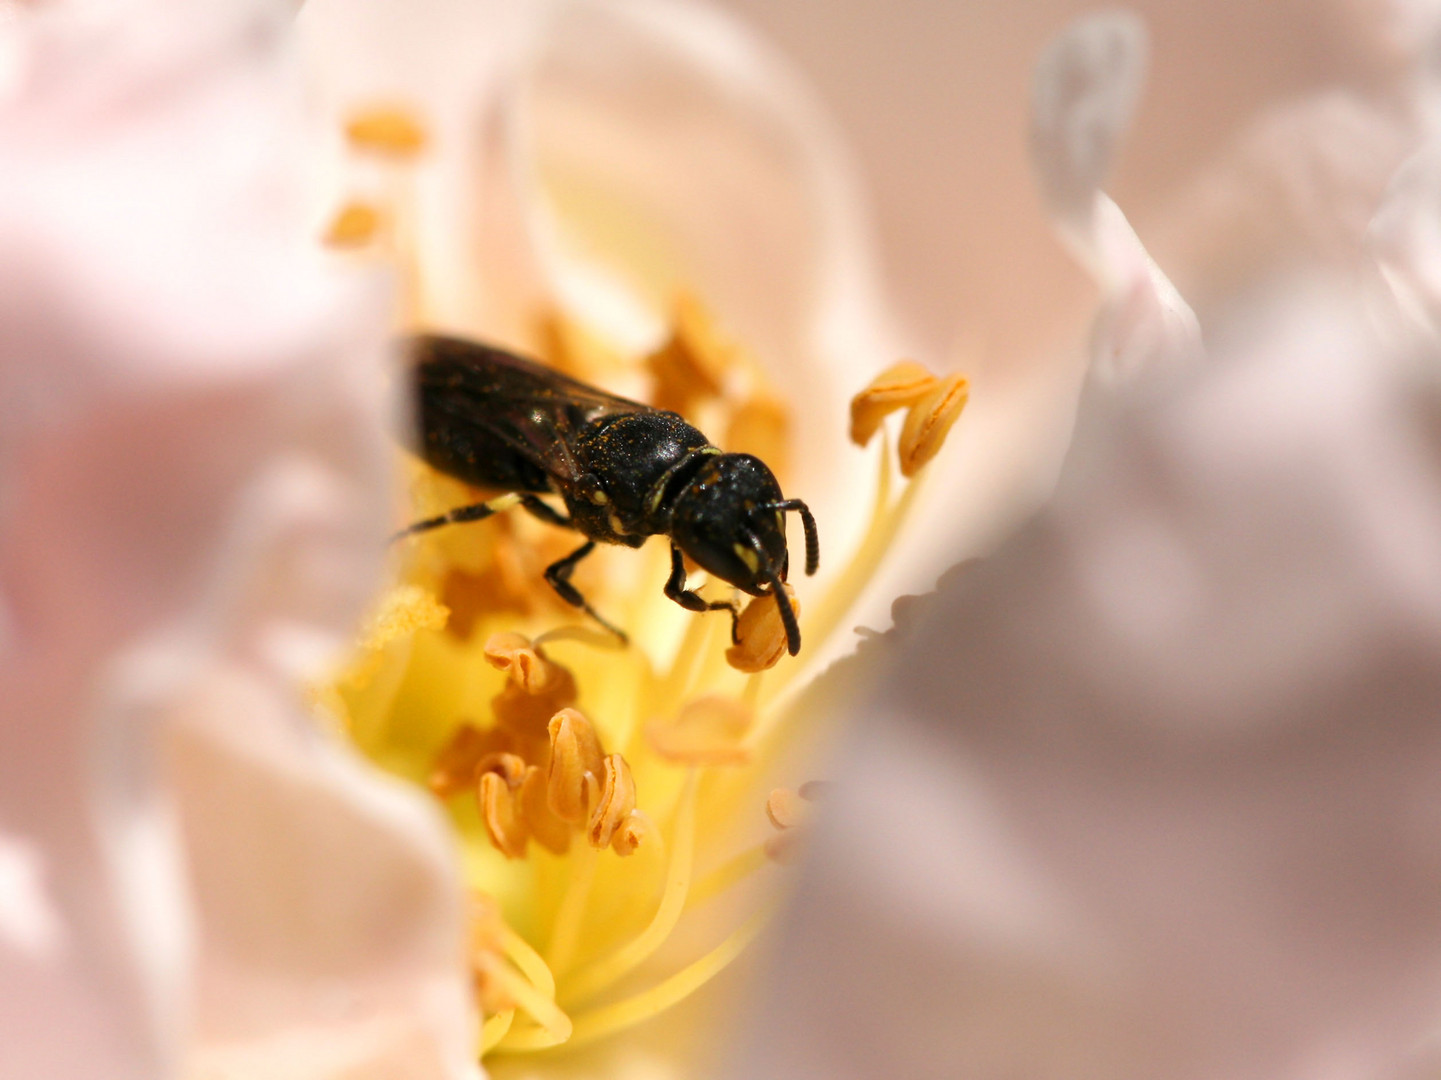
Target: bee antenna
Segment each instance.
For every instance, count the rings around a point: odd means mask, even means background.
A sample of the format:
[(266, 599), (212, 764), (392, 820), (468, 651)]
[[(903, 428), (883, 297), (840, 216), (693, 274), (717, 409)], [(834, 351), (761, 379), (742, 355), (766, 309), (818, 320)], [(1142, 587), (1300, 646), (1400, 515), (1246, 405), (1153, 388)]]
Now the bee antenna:
[(788, 652), (793, 656), (798, 654), (801, 642), (800, 632), (794, 609), (787, 594), (784, 583), (771, 562), (760, 539), (753, 533), (746, 532), (747, 540), (759, 556), (764, 575), (769, 583), (777, 604), (787, 639)]
[(808, 577), (814, 574), (818, 568), (819, 558), (819, 550), (818, 533), (814, 517), (805, 502), (799, 499), (791, 499), (778, 502), (764, 504), (757, 510), (796, 511), (801, 515), (805, 536), (806, 550), (806, 566), (805, 571)]

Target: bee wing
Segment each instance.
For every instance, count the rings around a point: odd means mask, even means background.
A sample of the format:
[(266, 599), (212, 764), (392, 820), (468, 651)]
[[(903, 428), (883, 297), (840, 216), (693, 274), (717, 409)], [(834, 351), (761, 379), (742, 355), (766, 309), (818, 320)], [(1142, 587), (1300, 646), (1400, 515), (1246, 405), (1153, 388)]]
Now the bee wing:
[[(459, 339), (428, 336), (415, 339), (416, 373), (422, 401), (422, 415), (443, 416), (450, 432), (465, 432), (478, 460), (471, 477), (474, 482), (524, 490), (565, 490), (579, 479), (581, 471), (570, 448), (583, 426), (610, 414), (645, 411), (648, 407), (607, 393), (545, 367), (499, 349)], [(541, 472), (553, 482), (541, 483)], [(504, 450), (515, 456), (506, 462)], [(488, 474), (486, 456), (492, 458)]]

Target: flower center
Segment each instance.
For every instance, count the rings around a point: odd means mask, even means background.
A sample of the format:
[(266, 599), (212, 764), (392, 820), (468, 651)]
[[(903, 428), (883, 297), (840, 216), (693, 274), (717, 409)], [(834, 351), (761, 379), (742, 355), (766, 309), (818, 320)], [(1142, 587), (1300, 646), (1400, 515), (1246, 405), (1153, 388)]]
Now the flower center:
[[(577, 617), (544, 580), (544, 569), (576, 547), (575, 533), (508, 512), (480, 524), (436, 530), (404, 543), (400, 579), (371, 618), (352, 666), (319, 695), (362, 750), (387, 769), (429, 787), (455, 823), (472, 902), (470, 949), (479, 1005), (485, 1016), (482, 1052), (521, 1052), (594, 1040), (647, 1020), (699, 989), (735, 959), (766, 923), (776, 891), (759, 880), (766, 868), (794, 858), (819, 787), (767, 791), (760, 785), (794, 726), (777, 699), (796, 672), (777, 605), (769, 595), (749, 601), (733, 629), (726, 616), (683, 610), (660, 592), (670, 564), (662, 544), (600, 553), (577, 569), (572, 583), (631, 636), (629, 648)], [(791, 413), (745, 351), (722, 335), (695, 297), (678, 299), (669, 338), (650, 355), (626, 360), (557, 313), (546, 317), (532, 349), (549, 363), (585, 381), (606, 382), (618, 374), (647, 385), (648, 401), (684, 415), (725, 449), (759, 456), (785, 481)], [(907, 410), (897, 449), (902, 476), (910, 477), (935, 453), (965, 402), (965, 380), (936, 378), (913, 364), (893, 367), (857, 396), (852, 406), (853, 439), (869, 442), (891, 411)], [(808, 650), (837, 631), (910, 506), (914, 484), (892, 498), (892, 453), (886, 445), (871, 525), (856, 553), (801, 620)], [(325, 240), (336, 249), (380, 254), (413, 271), (391, 223), (403, 217), (398, 207), (353, 201), (339, 210)], [(356, 149), (403, 164), (426, 147), (422, 127), (396, 109), (379, 109), (352, 119), (348, 132)], [(478, 493), (412, 459), (410, 521), (476, 502)], [(725, 582), (707, 581), (696, 590), (707, 603), (737, 599)], [(739, 905), (710, 904), (724, 892), (741, 896)]]

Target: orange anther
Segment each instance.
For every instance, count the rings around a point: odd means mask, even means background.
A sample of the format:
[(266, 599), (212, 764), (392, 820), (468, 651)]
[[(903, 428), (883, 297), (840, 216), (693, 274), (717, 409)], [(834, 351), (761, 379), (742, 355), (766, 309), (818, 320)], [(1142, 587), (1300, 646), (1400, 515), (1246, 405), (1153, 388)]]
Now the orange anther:
[(331, 221), (322, 238), (326, 245), (339, 248), (350, 248), (362, 246), (372, 240), (379, 230), (381, 219), (379, 211), (368, 204), (360, 202), (350, 202), (343, 206)]
[(423, 125), (408, 109), (396, 106), (378, 106), (354, 113), (345, 126), (346, 136), (354, 147), (395, 157), (412, 157), (426, 146), (427, 135)]
[(531, 836), (539, 843), (554, 854), (563, 854), (568, 850), (572, 831), (551, 809), (548, 799), (548, 779), (546, 771), (538, 766), (528, 767), (521, 785), (520, 796), (521, 809)]
[[(739, 643), (728, 648), (725, 655), (728, 664), (737, 670), (748, 673), (756, 673), (773, 667), (787, 651), (788, 641), (775, 598), (769, 594), (751, 600), (739, 617), (737, 628)], [(800, 608), (791, 586), (785, 585), (794, 612), (799, 616)]]
[(775, 827), (782, 830), (795, 828), (805, 824), (810, 816), (810, 808), (798, 792), (788, 788), (777, 788), (772, 791), (767, 799), (766, 810), (768, 818)]
[(950, 429), (961, 413), (968, 399), (969, 383), (962, 375), (952, 375), (943, 380), (912, 406), (906, 418), (898, 444), (900, 470), (904, 476), (911, 477), (939, 451)]
[(525, 776), (526, 764), (524, 760), (515, 754), (506, 752), (496, 752), (487, 755), (480, 760), (477, 766), (477, 774), (481, 776), (492, 773), (501, 777), (511, 789), (518, 788)]
[(618, 829), (625, 821), (636, 805), (636, 787), (628, 764), (620, 754), (611, 754), (604, 759), (604, 775), (596, 807), (590, 818), (588, 836), (592, 846), (598, 848), (609, 847)]
[(461, 791), (470, 789), (475, 782), (479, 760), (493, 749), (487, 735), (469, 723), (459, 726), (437, 757), (428, 778), (428, 785), (434, 794), (442, 798), (448, 798)]
[(644, 843), (658, 843), (659, 832), (653, 822), (640, 809), (633, 809), (620, 824), (616, 830), (611, 843), (612, 850), (622, 857), (631, 855)]
[(511, 681), (528, 694), (538, 694), (546, 691), (553, 684), (558, 669), (521, 634), (510, 632), (502, 632), (491, 635), (484, 645), (484, 657), (490, 665), (507, 673)]
[(885, 370), (851, 400), (851, 436), (853, 442), (863, 446), (869, 442), (886, 416), (899, 409), (908, 406), (927, 394), (938, 382), (937, 378), (916, 362), (907, 360), (900, 362)]
[(604, 769), (604, 757), (602, 747), (592, 725), (583, 715), (573, 708), (565, 708), (554, 714), (549, 724), (551, 755), (548, 777), (548, 801), (551, 809), (560, 819), (574, 825), (584, 824), (588, 819), (592, 790), (599, 782)]
[(520, 812), (516, 789), (512, 789), (500, 773), (489, 771), (481, 775), (478, 790), (478, 798), (481, 815), (493, 844), (509, 859), (524, 857), (527, 838), (526, 824)]

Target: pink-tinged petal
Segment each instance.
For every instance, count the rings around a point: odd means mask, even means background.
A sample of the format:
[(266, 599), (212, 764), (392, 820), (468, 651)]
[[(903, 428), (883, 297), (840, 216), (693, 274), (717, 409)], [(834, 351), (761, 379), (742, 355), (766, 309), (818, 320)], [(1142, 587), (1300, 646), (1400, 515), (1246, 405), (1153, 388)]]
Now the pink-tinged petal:
[(1393, 303), (1404, 319), (1434, 335), (1441, 331), (1441, 175), (1441, 84), (1436, 67), (1436, 51), (1441, 45), (1441, 12), (1427, 4), (1398, 10), (1395, 38), (1411, 57), (1417, 86), (1415, 109), (1422, 121), (1426, 141), (1397, 168), (1371, 221), (1365, 238)]
[[(390, 1067), (398, 1040), (415, 1050), (407, 1077), (473, 1076), (473, 1017), (460, 949), (457, 879), (442, 829), (422, 800), (393, 790), (318, 730), (298, 686), (341, 652), (379, 575), (389, 498), (388, 404), (381, 389), (390, 296), (382, 281), (335, 271), (316, 254), (302, 169), (307, 132), (285, 46), (291, 12), (282, 4), (232, 2), (204, 6), (144, 1), (113, 8), (66, 2), (25, 11), (16, 80), (0, 102), (0, 701), (0, 1074), (43, 1077), (280, 1076), (284, 1045), (365, 1036), (326, 1076)], [(234, 1067), (211, 1067), (221, 1036)]]
[(1441, 330), (1437, 317), (1441, 307), (1441, 150), (1434, 145), (1417, 153), (1403, 165), (1391, 182), (1385, 200), (1371, 223), (1368, 238), (1380, 271), (1398, 308), (1408, 319), (1433, 334)]
[(754, 1078), (997, 1075), (1033, 1077), (1391, 1077), (1434, 1029), (1441, 974), (1441, 807), (1434, 778), (1441, 763), (1435, 704), (1441, 696), (1441, 479), (1436, 382), (1376, 339), (1348, 282), (1289, 296), (1257, 321), (1224, 328), (1235, 346), (1166, 382), (1144, 381), (1126, 401), (1090, 399), (1071, 460), (1052, 504), (989, 560), (954, 571), (934, 595), (911, 603), (901, 629), (860, 659), (894, 665), (879, 694), (862, 704), (814, 861), (777, 961), (775, 994), (760, 1005), (750, 1055), (732, 1075)]
[(1032, 152), (1043, 195), (1059, 235), (1100, 286), (1102, 307), (1092, 327), (1091, 351), (1093, 367), (1102, 377), (1122, 378), (1155, 364), (1182, 360), (1197, 355), (1201, 348), (1199, 326), (1193, 312), (1149, 255), (1118, 207), (1102, 190), (1120, 142), (1129, 127), (1143, 80), (1146, 40), (1143, 24), (1131, 14), (1106, 13), (1081, 17), (1054, 39), (1038, 60), (1033, 87)]

